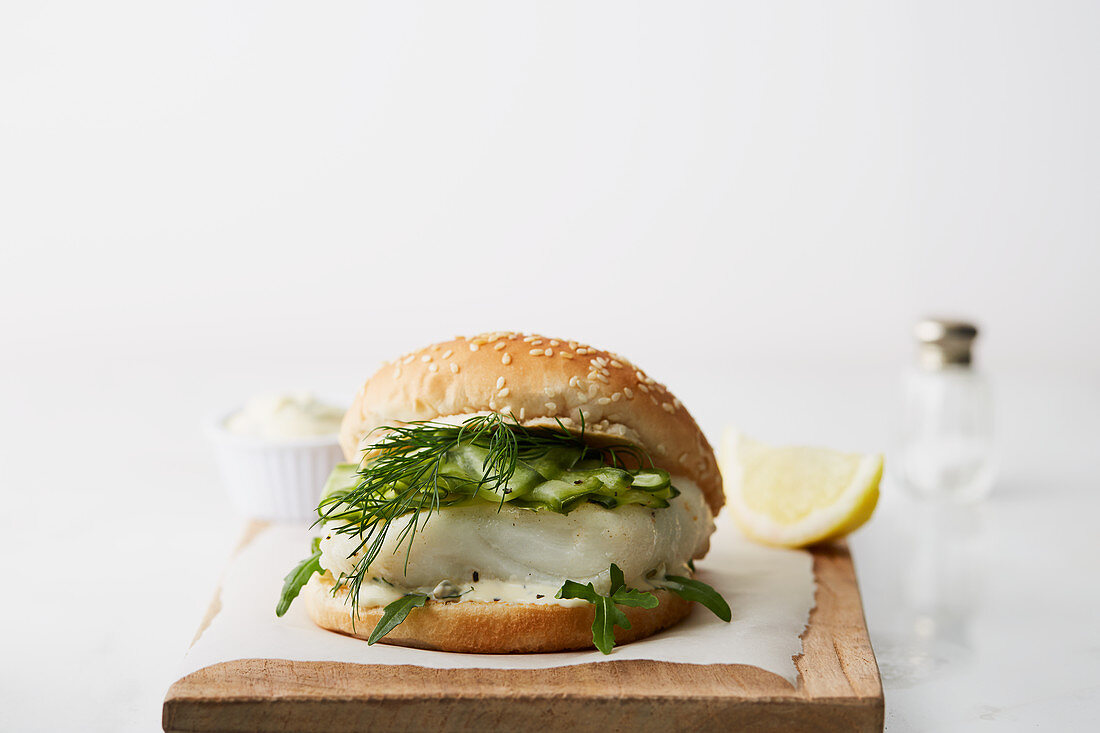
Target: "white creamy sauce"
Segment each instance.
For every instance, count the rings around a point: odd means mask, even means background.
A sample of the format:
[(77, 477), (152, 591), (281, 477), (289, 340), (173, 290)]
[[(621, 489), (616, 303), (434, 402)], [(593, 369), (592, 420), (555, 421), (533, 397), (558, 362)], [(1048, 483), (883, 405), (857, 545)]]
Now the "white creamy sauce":
[[(389, 528), (384, 544), (360, 590), (360, 606), (384, 605), (410, 591), (431, 593), (441, 581), (449, 581), (462, 594), (456, 601), (513, 601), (583, 606), (584, 601), (554, 599), (565, 578), (584, 584), (592, 582), (598, 592), (606, 593), (610, 584), (609, 569), (613, 562), (622, 569), (628, 586), (644, 589), (651, 587), (645, 579), (647, 573), (687, 575), (687, 561), (705, 554), (715, 524), (701, 492), (691, 480), (673, 476), (672, 483), (682, 492), (667, 508), (653, 509), (630, 505), (611, 510), (587, 503), (565, 515), (486, 503), (438, 510), (418, 529), (406, 567), (406, 544), (397, 540), (405, 524), (399, 520)], [(332, 533), (321, 541), (321, 566), (337, 575), (354, 572), (359, 536)]]
[(332, 435), (338, 434), (344, 410), (321, 402), (309, 393), (287, 393), (256, 398), (248, 402), (242, 410), (229, 417), (225, 422), (226, 429), (237, 434), (269, 439), (293, 438)]

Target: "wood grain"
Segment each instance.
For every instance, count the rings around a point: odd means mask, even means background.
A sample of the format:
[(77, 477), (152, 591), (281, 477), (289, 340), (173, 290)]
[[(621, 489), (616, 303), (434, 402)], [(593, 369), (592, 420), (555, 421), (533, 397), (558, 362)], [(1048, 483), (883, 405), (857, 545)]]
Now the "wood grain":
[[(194, 672), (172, 685), (163, 704), (163, 724), (165, 731), (323, 731), (329, 733), (361, 731), (536, 729), (582, 731), (748, 730), (753, 731), (881, 731), (883, 726), (884, 705), (879, 673), (867, 633), (851, 557), (845, 544), (839, 543), (813, 549), (818, 601), (803, 637), (803, 654), (795, 660), (800, 674), (797, 687), (760, 668), (738, 665), (689, 665), (639, 660), (615, 661), (542, 670), (433, 669), (410, 666), (374, 665), (259, 659), (226, 662)], [(253, 525), (246, 534), (245, 543), (260, 530)]]

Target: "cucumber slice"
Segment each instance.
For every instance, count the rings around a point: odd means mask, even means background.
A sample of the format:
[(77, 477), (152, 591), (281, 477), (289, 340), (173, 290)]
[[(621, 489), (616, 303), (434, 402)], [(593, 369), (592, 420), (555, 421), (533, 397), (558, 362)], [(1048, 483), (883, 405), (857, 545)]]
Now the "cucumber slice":
[(334, 467), (326, 481), (321, 493), (322, 500), (337, 493), (345, 494), (359, 484), (358, 465), (351, 463), (340, 463)]
[(667, 487), (670, 485), (670, 477), (667, 471), (659, 469), (641, 469), (633, 473), (633, 482), (631, 488), (646, 491), (658, 491)]
[(318, 516), (327, 521), (356, 521), (362, 517), (362, 512), (349, 504), (338, 501), (358, 485), (360, 478), (358, 474), (358, 465), (351, 463), (342, 463), (336, 465), (327, 479), (321, 493), (321, 498), (317, 508)]
[(546, 479), (556, 478), (563, 472), (573, 467), (584, 453), (584, 447), (568, 446), (561, 446), (548, 449), (542, 456), (522, 461)]
[[(490, 483), (483, 483), (486, 477), (484, 472), (488, 450), (475, 445), (465, 445), (451, 451), (448, 456), (452, 459), (449, 464), (466, 476), (468, 480), (481, 484), (477, 490), (477, 495), (489, 501), (509, 501), (522, 497), (545, 480), (540, 474), (521, 461), (517, 461), (513, 475), (504, 485), (494, 486)], [(494, 481), (493, 477), (487, 477)]]
[(588, 502), (593, 503), (608, 509), (615, 509), (619, 504), (617, 499), (613, 497), (596, 494), (588, 496)]
[(637, 504), (653, 508), (664, 508), (669, 506), (669, 502), (657, 494), (652, 493), (640, 490), (630, 490), (617, 497), (619, 507), (631, 504)]
[(590, 493), (590, 489), (583, 482), (579, 484), (555, 479), (541, 483), (523, 498), (525, 502), (531, 502), (540, 504), (558, 513), (567, 513), (567, 507), (571, 508), (574, 500), (579, 499)]
[[(589, 491), (612, 496), (630, 489), (632, 478), (630, 472), (608, 467), (603, 467), (595, 469), (582, 471), (566, 471), (557, 476), (560, 480), (588, 487)], [(578, 480), (582, 484), (577, 484)]]
[(590, 458), (586, 459), (582, 459), (572, 466), (572, 469), (578, 471), (585, 471), (597, 469), (603, 467), (603, 462), (598, 458)]

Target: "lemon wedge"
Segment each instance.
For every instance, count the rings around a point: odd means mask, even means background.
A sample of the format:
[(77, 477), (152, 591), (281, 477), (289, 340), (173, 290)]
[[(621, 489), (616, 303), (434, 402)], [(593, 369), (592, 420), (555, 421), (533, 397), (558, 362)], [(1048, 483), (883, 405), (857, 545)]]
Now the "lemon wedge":
[(773, 446), (756, 441), (733, 430), (727, 430), (722, 440), (721, 465), (730, 512), (748, 538), (767, 544), (786, 547), (799, 547), (844, 536), (861, 526), (869, 519), (877, 503), (884, 462), (882, 455), (847, 454), (821, 448), (794, 446)]

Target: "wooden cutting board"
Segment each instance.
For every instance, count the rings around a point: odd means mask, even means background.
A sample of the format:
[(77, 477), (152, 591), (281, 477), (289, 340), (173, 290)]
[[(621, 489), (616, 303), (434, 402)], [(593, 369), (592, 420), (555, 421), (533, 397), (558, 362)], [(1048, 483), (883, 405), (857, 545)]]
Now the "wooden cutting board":
[[(165, 731), (319, 731), (335, 733), (429, 730), (459, 731), (478, 730), (661, 731), (882, 731), (884, 718), (884, 699), (876, 661), (869, 641), (850, 553), (843, 542), (813, 549), (817, 601), (803, 638), (804, 653), (795, 660), (800, 676), (796, 687), (770, 672), (744, 665), (692, 665), (638, 660), (616, 661), (540, 670), (431, 669), (418, 667), (252, 659), (221, 663), (187, 675), (172, 685), (164, 701), (162, 721)], [(243, 545), (264, 526), (255, 523), (247, 531)], [(216, 598), (199, 632), (218, 611)]]

